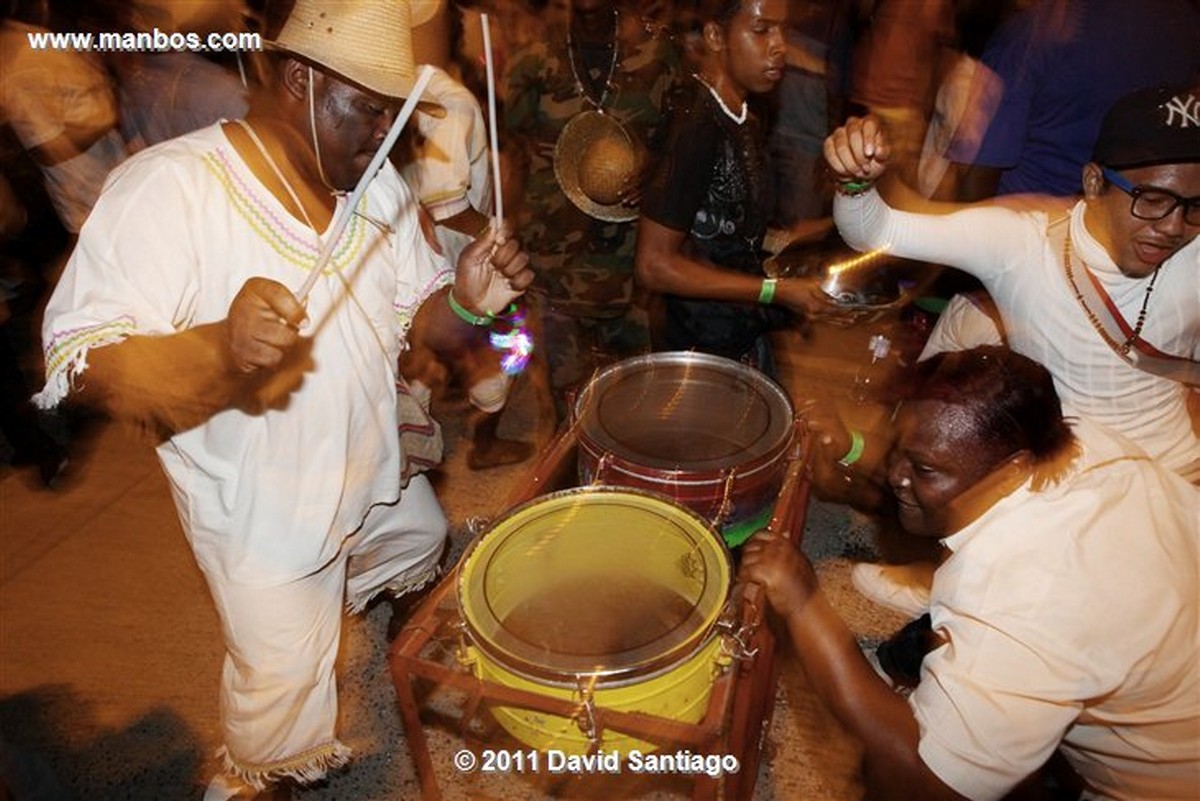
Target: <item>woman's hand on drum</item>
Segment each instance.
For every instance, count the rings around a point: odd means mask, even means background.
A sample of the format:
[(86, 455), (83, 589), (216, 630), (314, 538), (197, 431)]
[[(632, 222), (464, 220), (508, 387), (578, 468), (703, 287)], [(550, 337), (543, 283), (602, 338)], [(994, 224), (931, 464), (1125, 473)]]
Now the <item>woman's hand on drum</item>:
[(799, 614), (818, 589), (818, 581), (811, 563), (789, 539), (767, 531), (761, 531), (749, 540), (743, 547), (738, 579), (762, 586), (770, 604), (777, 614), (785, 618)]
[(810, 399), (796, 403), (797, 415), (803, 419), (813, 443), (807, 467), (812, 486), (818, 497), (831, 502), (847, 504), (861, 511), (872, 513), (882, 512), (886, 507), (888, 496), (882, 475), (877, 473), (881, 465), (881, 454), (885, 454), (889, 446), (876, 432), (865, 433), (848, 429), (838, 412), (821, 405), (818, 401)]
[(861, 118), (852, 117), (828, 136), (823, 145), (824, 155), (831, 170), (840, 181), (874, 182), (886, 172), (890, 149), (883, 121), (871, 115)]
[(859, 319), (861, 313), (838, 305), (830, 296), (821, 289), (821, 277), (790, 277), (778, 280), (774, 300), (805, 320), (817, 320), (841, 327), (848, 327)]

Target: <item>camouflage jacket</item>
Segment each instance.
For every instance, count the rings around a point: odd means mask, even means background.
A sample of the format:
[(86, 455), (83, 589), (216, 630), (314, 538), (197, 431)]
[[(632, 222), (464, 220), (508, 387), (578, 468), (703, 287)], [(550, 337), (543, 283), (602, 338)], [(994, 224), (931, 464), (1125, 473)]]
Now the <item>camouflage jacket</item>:
[[(596, 107), (581, 95), (568, 54), (566, 27), (552, 28), (545, 41), (535, 42), (512, 55), (506, 68), (504, 121), (507, 147), (522, 147), (528, 159), (522, 200), (516, 221), (522, 241), (537, 274), (534, 290), (546, 296), (558, 311), (570, 315), (599, 318), (620, 316), (632, 298), (636, 221), (614, 223), (593, 219), (575, 207), (559, 187), (553, 167), (555, 145), (563, 128), (573, 116)], [(602, 110), (616, 118), (648, 148), (657, 138), (666, 94), (681, 69), (679, 53), (672, 41), (652, 37), (632, 14), (621, 17), (618, 57)]]

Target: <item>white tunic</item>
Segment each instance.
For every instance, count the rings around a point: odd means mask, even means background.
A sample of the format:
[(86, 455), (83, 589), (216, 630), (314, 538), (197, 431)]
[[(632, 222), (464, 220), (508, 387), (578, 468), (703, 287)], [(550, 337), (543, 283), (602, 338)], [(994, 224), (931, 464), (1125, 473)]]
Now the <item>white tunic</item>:
[[(284, 408), (253, 415), (230, 408), (160, 444), (158, 453), (168, 475), (185, 532), (205, 572), (242, 584), (273, 585), (307, 575), (334, 557), (345, 537), (357, 528), (371, 504), (395, 502), (400, 492), (394, 377), (403, 338), (419, 303), (451, 277), (445, 262), (424, 244), (411, 194), (392, 167), (384, 163), (307, 302), (313, 366)], [(297, 290), (316, 261), (320, 245), (313, 231), (292, 217), (246, 166), (217, 124), (142, 152), (113, 172), (49, 303), (43, 327), (48, 385), (38, 399), (43, 406), (58, 403), (73, 382), (86, 381), (86, 351), (131, 335), (166, 335), (225, 318), (231, 301), (247, 279), (262, 275)]]

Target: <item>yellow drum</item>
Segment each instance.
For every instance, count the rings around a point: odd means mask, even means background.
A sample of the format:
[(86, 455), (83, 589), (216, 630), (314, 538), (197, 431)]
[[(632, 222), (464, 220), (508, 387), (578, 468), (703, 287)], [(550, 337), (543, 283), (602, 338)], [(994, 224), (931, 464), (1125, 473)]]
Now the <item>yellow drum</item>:
[[(581, 703), (577, 720), (514, 707), (493, 707), (497, 721), (519, 741), (538, 749), (583, 754), (590, 750), (587, 704), (620, 711), (636, 711), (685, 723), (698, 723), (706, 712), (714, 678), (727, 662), (716, 627), (729, 595), (732, 569), (729, 553), (719, 534), (696, 513), (657, 493), (617, 487), (588, 487), (546, 495), (509, 511), (475, 542), (461, 563), (458, 585), (459, 606), (472, 643), (473, 671), (482, 679), (504, 686)], [(619, 732), (605, 731), (599, 746), (605, 750), (653, 750), (655, 746)]]

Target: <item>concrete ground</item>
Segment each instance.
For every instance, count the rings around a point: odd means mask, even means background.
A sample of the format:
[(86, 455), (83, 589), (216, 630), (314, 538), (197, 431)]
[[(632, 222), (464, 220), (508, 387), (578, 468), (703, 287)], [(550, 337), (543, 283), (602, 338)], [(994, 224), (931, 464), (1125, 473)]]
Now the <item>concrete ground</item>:
[[(222, 648), (217, 621), (202, 579), (180, 532), (166, 484), (148, 441), (120, 425), (99, 425), (77, 447), (67, 482), (55, 492), (39, 488), (32, 473), (4, 468), (0, 479), (0, 767), (20, 799), (152, 800), (195, 799), (215, 767), (213, 753), (220, 743), (216, 698)], [(353, 764), (318, 787), (296, 792), (294, 798), (381, 801), (421, 798), (398, 713), (386, 659), (388, 609), (380, 606), (346, 623), (341, 661), (342, 737), (357, 752)], [(753, 798), (850, 800), (859, 796), (856, 748), (813, 696), (792, 657), (785, 652), (776, 708)], [(850, 558), (876, 558), (875, 523), (840, 505), (816, 502), (810, 506), (805, 546), (829, 595), (866, 644), (898, 629), (903, 619), (866, 601), (848, 585)], [(790, 388), (803, 395), (822, 394), (841, 399), (850, 415), (871, 417), (865, 424), (879, 424), (880, 414), (850, 397), (863, 387), (867, 339), (897, 321), (883, 319), (848, 332), (817, 332), (813, 339), (789, 338), (783, 366)], [(534, 777), (511, 775), (492, 781), (456, 773), (450, 758), (464, 743), (454, 728), (432, 722), (425, 726), (439, 780), (448, 799), (535, 799), (544, 797), (685, 798), (690, 788), (669, 781), (598, 791), (579, 781), (550, 786)], [(526, 478), (528, 464), (473, 473), (466, 466), (462, 427), (465, 403), (449, 397), (438, 404), (446, 428), (448, 456), (437, 483), (460, 549), (467, 539), (464, 520), (499, 514), (511, 489)], [(502, 431), (544, 442), (550, 433), (530, 381), (518, 382)]]

